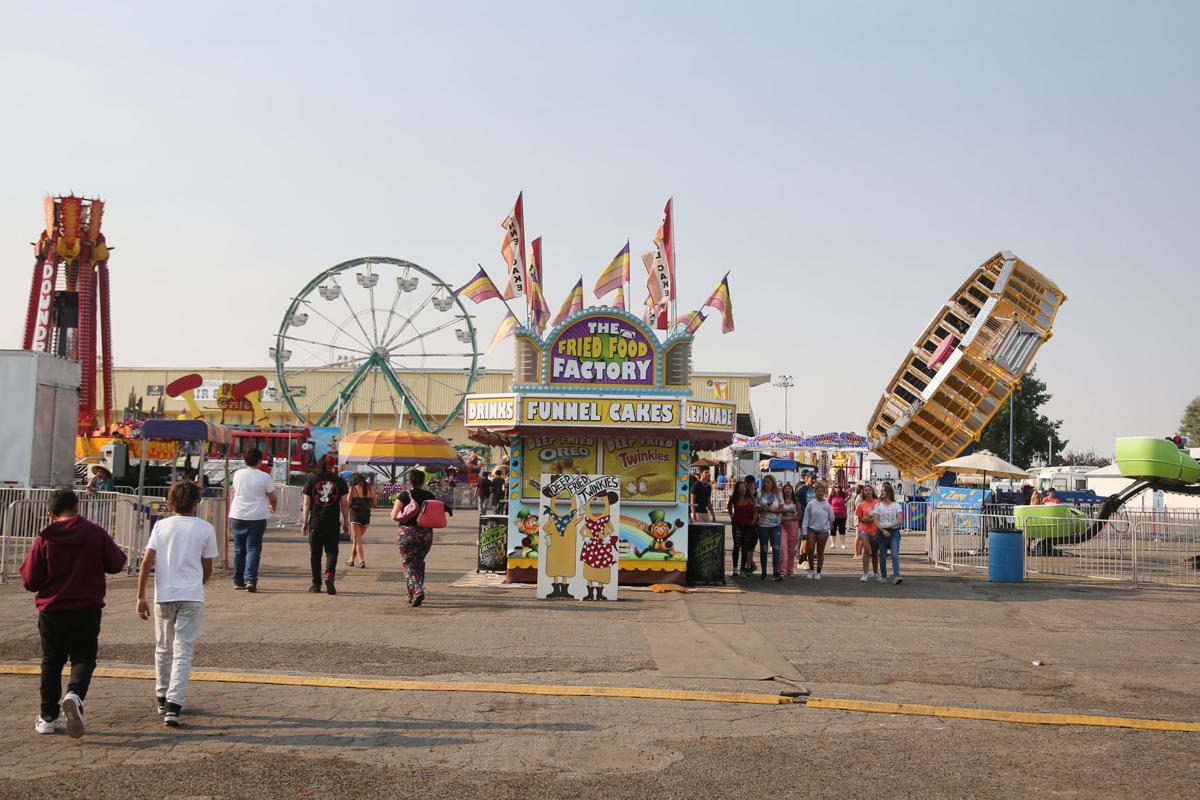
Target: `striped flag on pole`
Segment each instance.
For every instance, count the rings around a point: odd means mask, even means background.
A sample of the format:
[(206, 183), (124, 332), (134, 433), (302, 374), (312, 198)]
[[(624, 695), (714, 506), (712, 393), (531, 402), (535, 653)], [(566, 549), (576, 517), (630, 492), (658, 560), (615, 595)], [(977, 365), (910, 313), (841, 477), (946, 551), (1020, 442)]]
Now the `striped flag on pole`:
[(612, 307), (622, 310), (626, 310), (627, 306), (626, 306), (624, 286), (619, 286), (616, 291), (612, 304)]
[(581, 275), (576, 284), (565, 299), (557, 314), (551, 322), (551, 327), (556, 326), (566, 318), (570, 314), (583, 309), (584, 304), (583, 279)]
[(734, 331), (734, 324), (731, 299), (727, 272), (716, 288), (705, 302), (702, 307), (707, 306), (719, 311), (722, 315), (722, 329), (724, 334)]
[(684, 315), (679, 319), (678, 323), (684, 327), (687, 333), (694, 334), (706, 319), (701, 310), (698, 310)]
[(454, 291), (454, 296), (466, 297), (477, 304), (488, 299), (501, 299), (501, 294), (482, 266), (480, 266), (478, 273), (468, 282)]
[(630, 244), (628, 240), (622, 249), (604, 269), (597, 280), (594, 289), (594, 295), (599, 299), (628, 282), (630, 277)]
[(484, 355), (489, 355), (500, 342), (513, 334), (520, 324), (517, 318), (513, 315), (511, 311), (506, 310), (506, 315), (497, 330)]
[(508, 274), (508, 282), (503, 294), (504, 299), (513, 299), (517, 296), (524, 296), (526, 292), (526, 265), (524, 253), (524, 243), (523, 192), (520, 192), (512, 210), (502, 223), (505, 233), (501, 249)]

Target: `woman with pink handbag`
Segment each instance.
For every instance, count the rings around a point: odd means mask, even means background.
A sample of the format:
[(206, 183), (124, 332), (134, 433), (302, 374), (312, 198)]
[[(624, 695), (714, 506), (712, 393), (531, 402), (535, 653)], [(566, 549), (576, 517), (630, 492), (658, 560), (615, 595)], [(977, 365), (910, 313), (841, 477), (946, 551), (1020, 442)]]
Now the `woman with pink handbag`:
[(400, 524), (397, 542), (404, 564), (408, 603), (414, 607), (419, 607), (424, 600), (425, 560), (431, 547), (434, 527), (445, 527), (445, 509), (432, 493), (423, 488), (426, 474), (419, 470), (412, 470), (408, 476), (410, 489), (399, 494), (392, 511), (392, 519)]

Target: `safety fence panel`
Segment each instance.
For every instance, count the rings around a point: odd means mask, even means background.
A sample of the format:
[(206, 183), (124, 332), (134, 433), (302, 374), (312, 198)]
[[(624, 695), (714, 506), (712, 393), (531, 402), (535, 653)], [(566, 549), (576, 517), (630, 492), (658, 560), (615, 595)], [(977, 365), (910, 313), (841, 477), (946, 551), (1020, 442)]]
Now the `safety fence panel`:
[(277, 501), (276, 510), (270, 517), (268, 522), (269, 526), (278, 527), (298, 526), (302, 523), (301, 516), (302, 502), (303, 498), (302, 487), (296, 486), (276, 484), (275, 489)]
[[(38, 490), (28, 490), (32, 496), (10, 502), (0, 516), (0, 583), (16, 577), (36, 535), (50, 524), (45, 495)], [(134, 499), (116, 493), (100, 492), (82, 494), (79, 498), (79, 515), (105, 528), (130, 559), (129, 572), (135, 570), (144, 546), (144, 539), (139, 536), (141, 517)]]
[(1093, 513), (1065, 517), (1056, 512), (1034, 513), (1021, 517), (936, 509), (928, 532), (929, 560), (939, 567), (950, 571), (987, 570), (987, 534), (996, 529), (1020, 530), (1024, 536), (1026, 576), (1109, 581), (1133, 585), (1156, 585), (1200, 588), (1200, 516), (1188, 510), (1173, 512), (1118, 512), (1106, 520)]

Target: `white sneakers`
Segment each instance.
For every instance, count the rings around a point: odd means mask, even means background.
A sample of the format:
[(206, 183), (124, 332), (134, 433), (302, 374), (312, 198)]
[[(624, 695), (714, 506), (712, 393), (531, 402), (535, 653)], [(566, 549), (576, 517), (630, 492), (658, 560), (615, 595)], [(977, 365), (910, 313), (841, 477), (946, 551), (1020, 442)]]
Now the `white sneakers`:
[(823, 575), (819, 572), (818, 571), (815, 575), (815, 579), (817, 580), (821, 580)]
[(68, 735), (72, 738), (80, 738), (84, 733), (83, 705), (81, 699), (73, 692), (68, 692), (62, 701), (62, 710), (66, 719)]
[(807, 573), (807, 578), (810, 580), (814, 579), (814, 577), (815, 571), (810, 569)]
[(36, 720), (35, 725), (35, 731), (39, 734), (54, 734), (56, 731), (56, 720), (48, 721), (44, 719), (39, 715)]

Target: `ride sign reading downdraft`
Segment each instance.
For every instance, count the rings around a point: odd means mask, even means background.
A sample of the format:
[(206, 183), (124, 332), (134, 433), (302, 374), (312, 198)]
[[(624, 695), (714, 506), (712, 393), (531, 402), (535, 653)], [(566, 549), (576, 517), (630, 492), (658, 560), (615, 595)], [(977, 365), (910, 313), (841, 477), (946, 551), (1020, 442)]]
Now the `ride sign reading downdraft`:
[(568, 326), (559, 333), (550, 344), (549, 351), (550, 363), (548, 383), (562, 385), (613, 386), (654, 386), (656, 347), (641, 330), (625, 319), (605, 314), (592, 314)]

